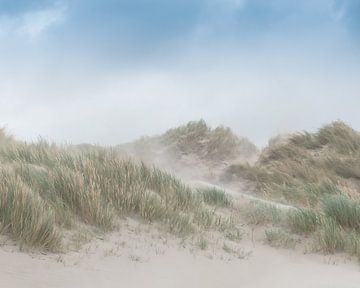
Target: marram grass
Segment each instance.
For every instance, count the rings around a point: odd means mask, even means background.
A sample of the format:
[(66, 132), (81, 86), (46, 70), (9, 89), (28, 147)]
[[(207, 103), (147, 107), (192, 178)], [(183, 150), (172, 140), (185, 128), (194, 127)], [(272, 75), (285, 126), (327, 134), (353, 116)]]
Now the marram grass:
[(244, 165), (240, 164), (230, 166), (225, 176), (231, 179), (247, 179), (253, 182), (259, 192), (272, 199), (280, 199), (299, 207), (312, 208), (316, 207), (328, 196), (340, 194), (343, 190), (350, 194), (358, 194), (353, 183), (360, 179), (360, 133), (340, 121), (337, 121), (323, 127), (315, 133), (307, 132), (291, 135), (282, 141), (275, 141), (263, 150), (257, 162), (253, 165)]
[(222, 229), (229, 222), (210, 209), (208, 205), (229, 205), (230, 201), (221, 193), (206, 194), (209, 198), (193, 190), (173, 176), (154, 167), (149, 167), (124, 158), (114, 150), (102, 148), (86, 150), (51, 145), (43, 141), (29, 144), (12, 141), (0, 143), (0, 229), (25, 246), (35, 246), (50, 250), (61, 249), (63, 229), (71, 229), (78, 222), (94, 226), (105, 231), (113, 229), (118, 218), (122, 216), (136, 217), (148, 222), (158, 222), (171, 232), (182, 235), (196, 231), (196, 229), (217, 227)]

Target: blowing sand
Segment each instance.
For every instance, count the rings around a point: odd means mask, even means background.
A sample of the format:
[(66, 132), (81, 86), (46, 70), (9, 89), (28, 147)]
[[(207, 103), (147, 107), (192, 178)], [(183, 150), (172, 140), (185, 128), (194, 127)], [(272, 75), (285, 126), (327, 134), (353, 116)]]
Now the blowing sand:
[(166, 234), (140, 224), (133, 220), (129, 220), (119, 229), (121, 231), (85, 244), (80, 251), (57, 255), (44, 255), (40, 253), (27, 253), (21, 252), (15, 247), (6, 242), (0, 249), (0, 287), (15, 288), (84, 287), (88, 288), (137, 287), (163, 288), (176, 287), (182, 288), (201, 287), (234, 287), (257, 288), (265, 287), (288, 288), (305, 288), (309, 287), (320, 288), (358, 288), (360, 281), (360, 273), (358, 264), (349, 260), (342, 256), (324, 256), (307, 254), (297, 251), (277, 249), (266, 246), (260, 241), (253, 242), (248, 239), (241, 240), (238, 244), (244, 252), (243, 257), (230, 254), (223, 250), (210, 247), (206, 250), (202, 250), (193, 245)]
[[(248, 231), (244, 239), (235, 244), (236, 248), (230, 252), (223, 248), (224, 239), (213, 238), (208, 248), (202, 250), (196, 243), (197, 239), (182, 240), (166, 233), (155, 227), (150, 227), (128, 218), (119, 226), (119, 231), (96, 239), (81, 245), (82, 249), (60, 254), (26, 253), (6, 238), (0, 239), (0, 288), (104, 288), (138, 288), (142, 287), (155, 288), (236, 288), (270, 288), (356, 288), (360, 287), (360, 265), (344, 255), (326, 256), (315, 254), (305, 254), (304, 249), (290, 250), (274, 248), (264, 244), (264, 238), (250, 235), (248, 226), (243, 228)], [(248, 194), (230, 189), (225, 191), (241, 201), (262, 201), (282, 209), (293, 209), (293, 207), (258, 199)], [(192, 186), (216, 186), (206, 182), (198, 181), (189, 181)]]

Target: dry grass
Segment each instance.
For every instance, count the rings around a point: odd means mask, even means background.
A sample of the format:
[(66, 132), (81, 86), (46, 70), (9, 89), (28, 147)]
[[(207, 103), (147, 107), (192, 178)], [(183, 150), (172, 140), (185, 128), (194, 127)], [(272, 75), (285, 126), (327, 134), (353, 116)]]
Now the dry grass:
[(13, 141), (0, 144), (0, 175), (2, 179), (0, 186), (0, 220), (2, 231), (26, 246), (36, 246), (50, 250), (61, 249), (64, 231), (74, 228), (77, 222), (93, 226), (103, 231), (114, 229), (118, 218), (125, 215), (142, 219), (148, 223), (157, 222), (173, 233), (184, 236), (200, 229), (224, 229), (230, 222), (226, 217), (218, 215), (209, 205), (230, 205), (230, 201), (220, 192), (198, 193), (173, 176), (154, 167), (149, 167), (124, 158), (115, 150), (98, 147), (83, 150), (49, 144), (44, 141), (29, 144)]
[(247, 220), (248, 220), (249, 224), (256, 225), (261, 225), (270, 223), (277, 224), (281, 223), (283, 219), (284, 215), (283, 211), (273, 205), (269, 204), (265, 204), (261, 202), (253, 201), (246, 206), (242, 209), (244, 215)]
[(294, 248), (295, 248), (297, 240), (290, 234), (284, 230), (280, 228), (270, 228), (265, 230), (266, 241), (267, 241), (270, 246), (274, 247), (289, 248), (287, 249)]
[(255, 165), (237, 165), (229, 167), (227, 174), (230, 179), (245, 178), (255, 182), (259, 191), (271, 198), (284, 199), (288, 202), (304, 207), (315, 207), (327, 196), (334, 195), (351, 190), (351, 181), (360, 178), (360, 134), (342, 122), (335, 122), (322, 128), (316, 133), (302, 133), (289, 136), (286, 141), (278, 141), (264, 149), (259, 159)]
[(55, 225), (55, 219), (53, 211), (48, 207), (41, 197), (23, 182), (19, 176), (9, 169), (1, 168), (0, 175), (1, 179), (0, 190), (0, 221), (3, 232), (8, 232), (14, 237), (19, 240), (21, 246), (26, 245), (39, 245), (46, 248), (52, 249), (57, 248), (60, 243), (60, 236)]
[(201, 188), (203, 189), (198, 189), (198, 193), (203, 196), (203, 201), (208, 204), (213, 206), (222, 207), (229, 207), (232, 203), (230, 196), (223, 191), (216, 188)]
[[(281, 222), (281, 227), (286, 227), (290, 232), (314, 237), (318, 249), (326, 253), (334, 253), (340, 251), (346, 251), (351, 254), (359, 255), (360, 207), (360, 188), (358, 180), (360, 179), (360, 133), (343, 123), (338, 121), (323, 127), (317, 133), (310, 133), (306, 132), (288, 136), (282, 139), (273, 139), (268, 147), (263, 150), (258, 161), (253, 165), (236, 165), (229, 167), (226, 176), (229, 180), (247, 179), (256, 185), (257, 191), (266, 197), (291, 204), (299, 208), (288, 212), (286, 223)], [(269, 222), (279, 224), (279, 220), (273, 219), (273, 211), (261, 209), (252, 214), (261, 222)]]
[(223, 161), (231, 159), (240, 155), (245, 158), (253, 155), (258, 151), (255, 145), (245, 138), (240, 138), (233, 133), (230, 128), (220, 126), (212, 130), (202, 119), (199, 121), (194, 121), (180, 127), (168, 130), (165, 134), (161, 136), (161, 142), (167, 147), (179, 155), (195, 155), (201, 159), (215, 161)]
[(287, 218), (288, 223), (287, 223), (290, 228), (292, 232), (300, 234), (308, 234), (312, 233), (316, 231), (319, 225), (321, 225), (321, 215), (315, 211), (311, 209), (306, 209), (302, 208), (304, 209), (295, 209), (288, 212), (288, 220)]
[(346, 243), (346, 238), (345, 238), (343, 229), (332, 219), (326, 219), (323, 224), (321, 228), (316, 235), (316, 242), (315, 246), (322, 251), (328, 254), (332, 254), (336, 252), (340, 252), (344, 251)]
[(360, 231), (360, 202), (352, 199), (346, 196), (342, 195), (338, 195), (324, 199), (323, 209), (325, 213), (328, 217), (333, 219), (339, 225), (344, 228), (354, 229), (355, 230)]
[[(0, 129), (0, 231), (9, 235), (22, 246), (35, 246), (54, 251), (62, 248), (64, 233), (71, 231), (80, 224), (93, 227), (103, 232), (115, 229), (118, 218), (124, 216), (134, 217), (149, 223), (155, 223), (173, 233), (182, 236), (199, 231), (216, 229), (230, 239), (240, 239), (242, 235), (235, 228), (234, 219), (229, 216), (233, 207), (232, 199), (223, 191), (215, 189), (194, 190), (172, 175), (153, 167), (127, 159), (116, 150), (97, 147), (63, 147), (42, 141), (28, 144), (15, 141)], [(266, 237), (271, 245), (293, 248), (294, 238), (289, 233), (301, 234), (316, 240), (316, 248), (326, 253), (341, 251), (360, 257), (360, 203), (360, 192), (357, 185), (360, 178), (360, 134), (339, 121), (322, 128), (316, 133), (304, 133), (293, 135), (282, 141), (274, 141), (263, 152), (255, 165), (236, 165), (229, 167), (225, 177), (232, 180), (246, 179), (256, 184), (257, 189), (263, 196), (292, 204), (299, 209), (282, 211), (273, 206), (253, 202), (243, 213), (251, 224), (270, 224), (278, 226), (266, 231)], [(252, 154), (256, 149), (250, 144), (244, 144), (227, 128), (219, 127), (211, 130), (202, 120), (169, 131), (159, 139), (177, 153), (196, 155), (200, 158), (221, 161), (238, 155), (240, 147), (247, 147)], [(206, 239), (198, 243), (206, 250)]]

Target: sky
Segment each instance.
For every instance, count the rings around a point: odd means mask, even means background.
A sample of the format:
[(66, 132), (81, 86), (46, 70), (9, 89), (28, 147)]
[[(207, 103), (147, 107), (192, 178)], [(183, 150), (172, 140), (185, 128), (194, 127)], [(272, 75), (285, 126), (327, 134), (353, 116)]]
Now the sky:
[(19, 138), (32, 142), (40, 137), (62, 143), (88, 143), (110, 145), (131, 141), (141, 136), (159, 134), (168, 129), (193, 120), (205, 119), (212, 126), (222, 125), (229, 126), (238, 134), (247, 137), (262, 147), (275, 134), (306, 130), (312, 131), (332, 121), (342, 120), (360, 131), (360, 0), (111, 0), (0, 0), (0, 125)]

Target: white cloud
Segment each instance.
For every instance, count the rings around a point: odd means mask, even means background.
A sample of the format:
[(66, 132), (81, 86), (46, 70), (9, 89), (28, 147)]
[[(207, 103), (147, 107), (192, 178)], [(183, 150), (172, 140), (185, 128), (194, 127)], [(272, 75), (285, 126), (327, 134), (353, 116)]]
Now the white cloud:
[(67, 6), (62, 3), (58, 3), (52, 7), (50, 7), (39, 10), (28, 11), (19, 15), (12, 16), (4, 15), (0, 16), (0, 36), (4, 37), (23, 36), (32, 40), (36, 39), (42, 35), (51, 28), (56, 25), (63, 23), (66, 17)]
[(65, 19), (66, 6), (61, 5), (56, 7), (51, 8), (27, 13), (22, 17), (22, 24), (19, 30), (21, 34), (23, 33), (33, 39), (36, 38), (54, 25), (61, 24)]

